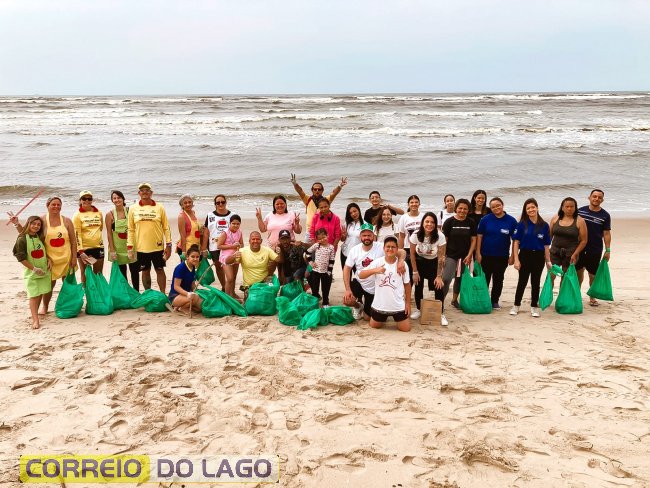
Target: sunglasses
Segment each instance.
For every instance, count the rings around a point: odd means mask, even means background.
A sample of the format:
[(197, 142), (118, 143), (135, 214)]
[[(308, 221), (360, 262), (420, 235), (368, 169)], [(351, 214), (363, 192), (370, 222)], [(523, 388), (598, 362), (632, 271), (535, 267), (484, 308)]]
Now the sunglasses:
[(218, 205), (226, 204), (226, 201), (224, 200), (218, 200), (220, 201), (216, 201), (215, 204)]
[(322, 192), (323, 190), (323, 188), (312, 188), (313, 193), (314, 191), (318, 191)]
[(84, 201), (91, 201), (94, 199), (91, 197), (82, 197), (81, 200)]

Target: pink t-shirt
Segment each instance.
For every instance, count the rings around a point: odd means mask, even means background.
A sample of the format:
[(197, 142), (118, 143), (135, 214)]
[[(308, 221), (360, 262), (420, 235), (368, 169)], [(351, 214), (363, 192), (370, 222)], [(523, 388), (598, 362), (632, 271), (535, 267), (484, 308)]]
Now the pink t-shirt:
[(328, 217), (322, 218), (318, 211), (312, 218), (309, 237), (311, 242), (316, 242), (315, 231), (320, 228), (325, 228), (328, 233), (328, 243), (333, 244), (341, 238), (341, 226), (339, 217), (331, 212)]
[(288, 230), (291, 235), (291, 240), (295, 240), (295, 235), (293, 230), (293, 226), (295, 219), (295, 212), (292, 211), (288, 211), (282, 214), (276, 214), (270, 213), (265, 216), (264, 221), (267, 227), (268, 234), (267, 238), (267, 242), (270, 247), (275, 247), (279, 240), (278, 235), (281, 230)]

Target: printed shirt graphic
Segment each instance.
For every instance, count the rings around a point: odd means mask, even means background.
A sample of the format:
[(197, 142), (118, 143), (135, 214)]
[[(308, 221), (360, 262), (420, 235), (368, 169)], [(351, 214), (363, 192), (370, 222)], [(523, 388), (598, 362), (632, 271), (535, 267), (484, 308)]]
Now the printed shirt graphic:
[(91, 211), (86, 211), (78, 210), (74, 215), (72, 219), (76, 234), (78, 250), (98, 248), (103, 248), (103, 241), (102, 237), (103, 225), (103, 217), (101, 212), (94, 207)]
[(378, 242), (373, 242), (371, 249), (368, 251), (363, 251), (363, 244), (358, 244), (351, 249), (346, 261), (346, 266), (356, 269), (354, 276), (366, 292), (373, 294), (375, 289), (375, 281), (373, 276), (362, 280), (358, 276), (359, 271), (363, 270), (371, 264), (373, 260), (378, 258), (383, 257), (384, 253), (382, 244)]
[(437, 259), (438, 255), (438, 248), (446, 244), (446, 239), (443, 233), (439, 231), (438, 236), (438, 240), (434, 243), (430, 243), (431, 237), (425, 237), (423, 241), (419, 241), (417, 233), (412, 234), (409, 239), (409, 243), (415, 244), (416, 254), (425, 259)]
[(375, 296), (371, 307), (382, 312), (387, 312), (391, 313), (405, 310), (405, 297), (404, 284), (409, 283), (409, 279), (408, 266), (404, 275), (400, 275), (397, 271), (397, 261), (392, 264), (385, 263), (385, 258), (381, 257), (373, 261), (366, 269), (373, 269), (385, 267), (385, 272), (380, 274), (376, 274), (372, 276), (375, 286)]
[(209, 234), (209, 244), (208, 249), (211, 251), (218, 251), (217, 242), (220, 235), (229, 228), (231, 215), (233, 215), (231, 211), (224, 215), (219, 215), (214, 211), (207, 215), (205, 220), (204, 225), (208, 230)]

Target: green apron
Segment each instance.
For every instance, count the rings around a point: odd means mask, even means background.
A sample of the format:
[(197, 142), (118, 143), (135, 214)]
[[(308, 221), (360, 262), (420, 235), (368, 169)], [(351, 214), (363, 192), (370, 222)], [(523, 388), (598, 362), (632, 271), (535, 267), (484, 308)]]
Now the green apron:
[(128, 208), (124, 207), (125, 215), (125, 219), (117, 219), (117, 215), (115, 209), (112, 210), (114, 225), (114, 229), (112, 232), (114, 247), (117, 254), (117, 262), (121, 265), (128, 264), (135, 261), (130, 260), (128, 256), (127, 243), (128, 221)]
[(24, 277), (26, 290), (29, 298), (40, 296), (51, 292), (51, 274), (48, 268), (47, 258), (45, 252), (45, 247), (39, 237), (32, 237), (26, 234), (27, 252), (27, 259), (34, 267), (39, 268), (45, 271), (44, 276), (39, 276), (30, 269), (25, 268)]

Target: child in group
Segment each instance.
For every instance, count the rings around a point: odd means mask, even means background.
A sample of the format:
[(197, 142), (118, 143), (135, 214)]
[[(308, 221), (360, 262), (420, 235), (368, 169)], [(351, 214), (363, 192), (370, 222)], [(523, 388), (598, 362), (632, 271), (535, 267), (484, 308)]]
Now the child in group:
[(195, 312), (200, 312), (201, 308), (202, 300), (194, 291), (197, 285), (196, 278), (196, 270), (201, 258), (200, 250), (198, 245), (192, 244), (186, 252), (186, 259), (177, 266), (174, 270), (171, 289), (169, 295), (169, 300), (174, 311), (187, 312), (191, 310)]
[(240, 229), (241, 223), (241, 217), (235, 214), (230, 217), (229, 228), (224, 231), (218, 238), (217, 242), (217, 246), (220, 251), (219, 262), (221, 263), (225, 273), (226, 282), (224, 291), (229, 295), (235, 298), (240, 298), (235, 292), (235, 282), (239, 267), (238, 263), (234, 263), (230, 265), (226, 264), (226, 259), (244, 246), (242, 233)]
[(313, 244), (305, 253), (305, 261), (312, 266), (312, 270), (309, 275), (308, 279), (313, 295), (320, 298), (319, 291), (320, 284), (322, 284), (322, 303), (323, 307), (329, 307), (329, 296), (332, 280), (332, 273), (334, 265), (336, 253), (335, 247), (328, 242), (328, 233), (326, 229), (322, 228), (318, 228), (315, 233), (317, 243)]
[(20, 263), (25, 267), (24, 276), (25, 286), (29, 300), (33, 329), (40, 329), (38, 310), (43, 296), (51, 292), (51, 277), (50, 270), (52, 266), (51, 260), (46, 256), (44, 243), (45, 239), (43, 220), (37, 216), (30, 216), (19, 235), (13, 248), (13, 254)]

